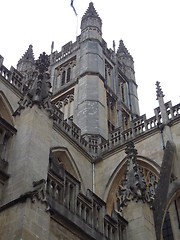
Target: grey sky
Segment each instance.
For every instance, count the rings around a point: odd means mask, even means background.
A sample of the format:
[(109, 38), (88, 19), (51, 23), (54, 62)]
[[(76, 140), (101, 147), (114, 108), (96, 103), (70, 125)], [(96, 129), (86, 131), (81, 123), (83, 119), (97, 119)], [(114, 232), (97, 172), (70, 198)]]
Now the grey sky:
[[(180, 102), (180, 76), (179, 71), (180, 59), (180, 33), (179, 35), (180, 16), (179, 12), (180, 6), (179, 0), (114, 0), (108, 1), (94, 0), (93, 3), (103, 22), (103, 37), (107, 43), (109, 48), (112, 48), (112, 41), (115, 40), (117, 48), (120, 39), (123, 39), (124, 43), (134, 59), (135, 64), (136, 80), (137, 80), (141, 114), (147, 113), (148, 118), (153, 115), (153, 109), (157, 106), (156, 95), (155, 82), (160, 80), (165, 97), (165, 101), (172, 100), (174, 105)], [(60, 51), (62, 46), (69, 41), (75, 41), (76, 37), (76, 33), (80, 34), (80, 26), (81, 18), (89, 4), (90, 0), (74, 0), (74, 5), (78, 14), (78, 21), (70, 5), (70, 0), (7, 0), (1, 2), (1, 23), (0, 46), (0, 53), (4, 58), (4, 64), (9, 68), (11, 65), (16, 66), (17, 62), (27, 49), (30, 43), (33, 46), (36, 59), (39, 54), (44, 51), (49, 54), (52, 40), (54, 42), (55, 50)]]

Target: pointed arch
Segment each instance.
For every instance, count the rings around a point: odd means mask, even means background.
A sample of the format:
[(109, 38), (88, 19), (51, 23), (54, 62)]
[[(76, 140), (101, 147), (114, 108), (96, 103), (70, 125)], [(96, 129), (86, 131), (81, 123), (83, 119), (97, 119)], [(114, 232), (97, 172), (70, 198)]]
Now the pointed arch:
[[(167, 197), (166, 201), (165, 199), (166, 204), (165, 208), (163, 212), (163, 216), (161, 218), (161, 222), (158, 233), (157, 238), (158, 239), (162, 239), (163, 235), (163, 227), (166, 216), (166, 215), (168, 212), (173, 203), (176, 204), (174, 203), (178, 200), (180, 206), (180, 182), (177, 178), (176, 180), (172, 182), (169, 186)], [(177, 210), (176, 208), (176, 213), (178, 216), (177, 218), (180, 218), (179, 213), (178, 208)], [(178, 224), (179, 225), (180, 223), (180, 219), (176, 220), (179, 221)], [(174, 230), (173, 233), (174, 235)], [(176, 207), (177, 208), (177, 205)]]
[(14, 126), (14, 119), (12, 115), (13, 115), (13, 110), (8, 100), (5, 95), (1, 90), (0, 92), (0, 117), (1, 117), (5, 120), (10, 124), (13, 126)]
[[(106, 202), (107, 206), (107, 210), (108, 214), (111, 214), (111, 212), (114, 206), (114, 199), (116, 198), (116, 194), (118, 187), (124, 176), (126, 168), (127, 158), (126, 156), (119, 164), (116, 168), (113, 173), (109, 179), (108, 184), (107, 182), (106, 188), (104, 192), (103, 200)], [(150, 159), (140, 155), (137, 155), (137, 161), (138, 165), (144, 169), (148, 169), (154, 176), (159, 176), (160, 170), (160, 166), (154, 161)]]
[(84, 192), (85, 190), (85, 188), (83, 183), (82, 178), (76, 163), (68, 149), (64, 147), (52, 147), (51, 150), (52, 155), (58, 160), (62, 163), (66, 171), (67, 171), (77, 179), (81, 182), (81, 185), (83, 189)]

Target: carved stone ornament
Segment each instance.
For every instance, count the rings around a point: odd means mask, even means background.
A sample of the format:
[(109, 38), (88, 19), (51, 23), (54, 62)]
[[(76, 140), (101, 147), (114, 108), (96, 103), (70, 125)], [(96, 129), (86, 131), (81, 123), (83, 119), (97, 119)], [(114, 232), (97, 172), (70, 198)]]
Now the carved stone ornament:
[(156, 91), (157, 99), (160, 97), (164, 97), (164, 95), (160, 85), (160, 82), (157, 81), (156, 84)]
[(128, 201), (133, 200), (137, 201), (141, 200), (144, 202), (148, 202), (149, 204), (152, 200), (150, 196), (150, 194), (147, 190), (147, 188), (146, 184), (144, 180), (144, 176), (142, 172), (138, 166), (136, 157), (137, 155), (137, 151), (134, 146), (134, 142), (130, 142), (127, 146), (125, 152), (127, 155), (127, 167), (126, 171), (125, 178), (121, 186), (121, 201), (120, 208), (122, 211), (122, 208), (128, 204)]
[(42, 179), (38, 181), (34, 181), (33, 183), (34, 191), (32, 192), (31, 201), (34, 203), (36, 199), (46, 204), (46, 211), (49, 211), (50, 209), (50, 207), (47, 201), (46, 194), (46, 181), (43, 179)]
[(30, 198), (33, 204), (36, 200), (40, 201), (46, 205), (46, 211), (49, 211), (50, 209), (50, 207), (47, 200), (46, 193), (46, 180), (44, 179), (42, 179), (38, 181), (33, 181), (33, 190), (25, 193), (24, 194), (20, 196), (20, 198), (24, 198), (25, 199)]
[(39, 108), (43, 107), (44, 108), (50, 111), (51, 111), (52, 107), (50, 102), (51, 96), (50, 90), (51, 86), (50, 80), (50, 76), (48, 72), (49, 60), (49, 56), (45, 54), (45, 51), (44, 53), (40, 55), (38, 60), (36, 60), (36, 70), (33, 75), (34, 77), (32, 84), (26, 89), (23, 99), (20, 100), (18, 109), (15, 111), (14, 115), (20, 114), (21, 110), (28, 106), (32, 107), (35, 104), (39, 106)]

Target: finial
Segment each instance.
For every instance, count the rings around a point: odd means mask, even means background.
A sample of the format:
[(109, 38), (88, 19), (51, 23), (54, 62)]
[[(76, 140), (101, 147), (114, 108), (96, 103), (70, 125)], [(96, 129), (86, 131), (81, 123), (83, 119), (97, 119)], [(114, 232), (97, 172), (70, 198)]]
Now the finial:
[(115, 41), (114, 39), (113, 41), (113, 51), (115, 52), (116, 49), (114, 48), (116, 48)]
[(90, 1), (89, 6), (87, 10), (83, 16), (82, 19), (83, 20), (88, 17), (97, 17), (101, 22), (101, 20), (97, 12), (94, 7), (93, 3), (91, 2)]
[(51, 48), (51, 55), (53, 53), (54, 49), (54, 41), (52, 41)]
[(28, 87), (26, 91), (23, 99), (19, 102), (19, 106), (17, 110), (15, 111), (14, 115), (20, 114), (20, 111), (26, 107), (26, 106), (30, 106), (31, 107), (35, 104), (39, 106), (40, 109), (42, 107), (48, 110), (51, 109), (50, 95), (51, 96), (50, 90), (51, 86), (50, 80), (50, 76), (48, 72), (49, 62), (49, 56), (44, 52), (43, 52), (36, 61), (36, 71), (33, 72), (34, 80), (31, 86)]
[(161, 97), (163, 98), (164, 96), (163, 92), (161, 88), (160, 83), (159, 81), (156, 81), (156, 88), (157, 100), (160, 96)]
[(34, 59), (33, 46), (30, 44), (27, 50), (22, 57), (18, 62), (19, 63), (23, 61), (29, 61), (34, 62)]
[(127, 49), (124, 44), (123, 40), (122, 39), (119, 41), (119, 45), (117, 53), (118, 51), (118, 53), (122, 53), (128, 55), (130, 55), (129, 51)]
[(50, 64), (49, 57), (44, 51), (42, 54), (41, 53), (37, 61), (36, 62), (37, 69), (38, 69), (40, 73), (43, 73), (48, 70), (49, 64)]

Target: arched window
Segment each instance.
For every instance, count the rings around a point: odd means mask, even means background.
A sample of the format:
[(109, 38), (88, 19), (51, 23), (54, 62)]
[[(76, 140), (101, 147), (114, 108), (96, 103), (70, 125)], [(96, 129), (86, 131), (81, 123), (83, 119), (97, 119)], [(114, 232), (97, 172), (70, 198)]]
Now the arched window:
[[(156, 188), (157, 188), (158, 178), (157, 174), (151, 170), (149, 169), (145, 166), (140, 166), (139, 164), (139, 169), (143, 174), (142, 180), (146, 183), (147, 189), (151, 197), (154, 197)], [(114, 205), (116, 210), (119, 211), (120, 211), (120, 207), (122, 199), (123, 183), (125, 180), (125, 171), (124, 174), (122, 178), (119, 182), (118, 187), (116, 191), (116, 196), (114, 200)]]
[(69, 82), (71, 77), (71, 68), (69, 67), (67, 71), (67, 82)]
[(66, 74), (65, 69), (62, 74), (61, 83), (62, 87), (65, 83), (65, 76)]

